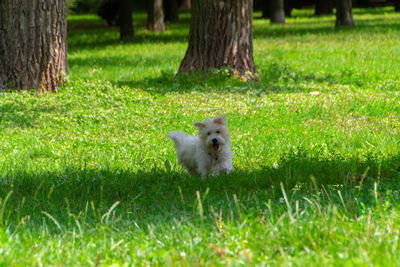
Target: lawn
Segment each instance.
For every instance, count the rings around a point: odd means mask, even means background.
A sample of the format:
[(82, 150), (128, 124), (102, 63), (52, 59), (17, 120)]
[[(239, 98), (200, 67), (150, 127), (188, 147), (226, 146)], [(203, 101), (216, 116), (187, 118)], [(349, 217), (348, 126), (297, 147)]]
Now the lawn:
[[(69, 78), (57, 94), (38, 95), (32, 92), (0, 93), (0, 266), (158, 265), (177, 266), (233, 266), (244, 265), (343, 266), (400, 265), (400, 36), (400, 15), (387, 8), (372, 10), (354, 9), (356, 28), (334, 29), (334, 16), (312, 17), (312, 10), (296, 10), (285, 26), (271, 25), (264, 19), (254, 19), (254, 57), (260, 77), (258, 81), (246, 82), (226, 77), (226, 70), (212, 72), (207, 78), (196, 76), (174, 77), (187, 47), (189, 16), (183, 13), (180, 24), (168, 24), (165, 33), (152, 33), (144, 29), (145, 17), (143, 13), (134, 14), (136, 39), (128, 43), (118, 42), (118, 29), (111, 29), (94, 15), (72, 15), (68, 17)], [(192, 122), (222, 114), (227, 115), (232, 138), (234, 172), (215, 178), (190, 177), (177, 164), (173, 142), (165, 137), (169, 131), (179, 129), (195, 134)]]

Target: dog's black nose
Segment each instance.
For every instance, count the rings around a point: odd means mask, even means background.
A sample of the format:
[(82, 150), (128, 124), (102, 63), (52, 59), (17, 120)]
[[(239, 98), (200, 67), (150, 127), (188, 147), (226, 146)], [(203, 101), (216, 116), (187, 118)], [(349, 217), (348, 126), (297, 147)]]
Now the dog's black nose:
[(213, 141), (212, 142), (215, 144), (219, 141), (215, 138), (211, 140)]

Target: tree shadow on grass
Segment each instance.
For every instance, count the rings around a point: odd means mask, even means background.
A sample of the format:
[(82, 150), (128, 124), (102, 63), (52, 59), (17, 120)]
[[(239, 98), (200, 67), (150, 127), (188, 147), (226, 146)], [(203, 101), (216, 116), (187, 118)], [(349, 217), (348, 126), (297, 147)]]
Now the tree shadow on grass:
[[(235, 206), (239, 205), (243, 213), (263, 212), (259, 205), (271, 201), (279, 206), (282, 198), (281, 184), (285, 189), (289, 202), (305, 196), (310, 198), (317, 193), (317, 188), (336, 188), (341, 190), (344, 198), (352, 199), (360, 184), (370, 185), (377, 182), (390, 187), (398, 188), (400, 175), (400, 155), (383, 156), (379, 155), (367, 155), (362, 158), (344, 158), (338, 155), (323, 159), (318, 153), (311, 154), (300, 150), (292, 150), (287, 153), (273, 166), (265, 166), (255, 170), (235, 170), (232, 174), (216, 177), (209, 177), (203, 180), (199, 177), (189, 176), (181, 171), (173, 170), (169, 162), (165, 162), (165, 168), (132, 172), (128, 170), (93, 169), (82, 167), (68, 167), (55, 172), (26, 172), (22, 170), (6, 174), (1, 178), (0, 196), (3, 200), (10, 193), (3, 219), (7, 221), (10, 229), (14, 228), (24, 216), (30, 216), (32, 228), (43, 226), (44, 212), (52, 215), (64, 227), (76, 227), (75, 221), (71, 222), (71, 213), (75, 219), (80, 217), (95, 224), (101, 223), (112, 205), (118, 205), (114, 212), (119, 221), (124, 220), (142, 225), (161, 223), (171, 223), (180, 218), (190, 221), (195, 220), (199, 215), (199, 201), (204, 216), (212, 217), (211, 208), (229, 215), (233, 212), (235, 217), (242, 216)], [(336, 199), (340, 204), (339, 197), (331, 194), (326, 197)], [(364, 203), (373, 201), (365, 195)]]
[(111, 82), (117, 86), (127, 86), (131, 88), (141, 88), (147, 91), (163, 94), (173, 92), (189, 92), (193, 91), (202, 92), (217, 92), (252, 93), (259, 95), (277, 93), (301, 93), (314, 91), (315, 87), (308, 87), (304, 85), (308, 83), (317, 84), (340, 85), (354, 85), (360, 87), (363, 85), (362, 80), (357, 78), (360, 74), (348, 70), (339, 72), (335, 74), (325, 74), (307, 73), (303, 71), (298, 71), (287, 65), (272, 61), (258, 67), (259, 75), (255, 80), (244, 81), (237, 77), (228, 75), (230, 68), (224, 68), (220, 70), (212, 70), (206, 74), (202, 74), (201, 72), (177, 76), (175, 72), (171, 70), (164, 72), (158, 77), (145, 77), (139, 80), (115, 80)]
[[(267, 20), (264, 24), (255, 25), (253, 31), (254, 39), (277, 38), (284, 38), (292, 36), (317, 35), (336, 35), (337, 33), (346, 32), (352, 33), (357, 32), (391, 32), (400, 30), (400, 26), (396, 21), (396, 19), (386, 20), (370, 18), (365, 19), (361, 18), (356, 19), (356, 27), (348, 28), (338, 28), (334, 27), (334, 17), (322, 20), (324, 23), (317, 25), (315, 21), (303, 21), (290, 23), (290, 26), (281, 27), (275, 25), (271, 26)], [(69, 21), (69, 30), (68, 34), (69, 52), (72, 53), (84, 50), (91, 50), (100, 49), (109, 46), (120, 45), (124, 43), (119, 40), (119, 35), (118, 28), (110, 28), (103, 22), (99, 19), (84, 19), (80, 20)], [(144, 27), (141, 22), (137, 25), (135, 38), (131, 41), (124, 44), (178, 43), (187, 43), (189, 34), (189, 19), (184, 19), (178, 23), (170, 25), (166, 32), (156, 33), (144, 30)]]
[(0, 114), (1, 112), (0, 121), (0, 125), (3, 127), (19, 127), (23, 128), (28, 127), (33, 127), (38, 116), (38, 113), (54, 113), (57, 107), (53, 106), (40, 106), (28, 108), (22, 103), (0, 103)]
[(34, 121), (34, 116), (36, 115), (32, 112), (31, 114), (27, 114), (24, 110), (24, 108), (14, 103), (8, 103), (6, 104), (0, 104), (0, 113), (2, 114), (0, 118), (0, 124), (3, 126), (8, 126), (27, 127), (31, 127)]
[[(335, 27), (334, 23), (334, 19), (324, 21), (325, 23), (318, 24), (314, 21), (297, 22), (290, 24), (290, 27), (286, 26), (274, 25), (275, 26), (263, 25), (255, 26), (253, 30), (254, 38), (255, 39), (281, 38), (294, 37), (309, 35), (322, 35), (326, 36), (329, 35), (334, 36), (341, 33), (358, 33), (373, 34), (374, 32), (379, 33), (391, 33), (400, 31), (400, 24), (394, 19), (389, 20), (375, 19), (356, 19), (356, 27)], [(332, 25), (327, 25), (326, 22), (332, 22)]]
[[(161, 61), (156, 57), (148, 56), (144, 55), (126, 56), (108, 55), (110, 56), (100, 56), (85, 58), (77, 57), (69, 59), (69, 63), (71, 67), (79, 67), (84, 68), (88, 67), (93, 68), (101, 68), (106, 70), (111, 67), (111, 68), (115, 67), (122, 68), (137, 68), (149, 66), (153, 66)], [(163, 56), (164, 61), (174, 60), (177, 58), (174, 56)]]
[(189, 23), (187, 20), (183, 20), (178, 23), (171, 25), (167, 25), (168, 29), (164, 32), (159, 32), (147, 31), (145, 28), (146, 23), (135, 27), (135, 34), (134, 38), (128, 41), (121, 41), (119, 38), (119, 31), (118, 27), (110, 28), (104, 23), (97, 19), (85, 19), (81, 22), (80, 20), (71, 22), (68, 23), (73, 25), (68, 29), (68, 52), (71, 53), (88, 50), (92, 50), (101, 49), (110, 46), (122, 45), (147, 44), (178, 43), (187, 43), (189, 35)]
[(356, 15), (372, 14), (376, 15), (388, 13), (395, 13), (394, 11), (394, 7), (392, 4), (391, 6), (383, 7), (385, 6), (380, 7), (376, 7), (358, 8), (353, 8), (352, 12), (353, 12), (354, 15)]
[(187, 43), (188, 39), (188, 31), (177, 32), (175, 31), (163, 33), (157, 33), (149, 32), (145, 31), (139, 34), (136, 34), (132, 40), (126, 41), (121, 41), (119, 38), (119, 33), (115, 31), (104, 29), (97, 29), (93, 30), (78, 31), (69, 33), (69, 42), (68, 52), (70, 53), (79, 52), (87, 50), (89, 51), (93, 50), (100, 49), (110, 46), (124, 45), (147, 44), (177, 43)]

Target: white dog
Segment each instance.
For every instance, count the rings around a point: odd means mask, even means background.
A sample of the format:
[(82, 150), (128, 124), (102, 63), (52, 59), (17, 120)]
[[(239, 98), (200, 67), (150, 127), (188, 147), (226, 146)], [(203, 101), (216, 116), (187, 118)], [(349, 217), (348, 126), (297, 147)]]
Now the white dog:
[(185, 133), (180, 131), (168, 133), (168, 137), (174, 141), (177, 151), (178, 163), (182, 165), (188, 172), (194, 175), (201, 174), (203, 177), (208, 174), (214, 176), (218, 175), (221, 171), (225, 171), (228, 173), (233, 170), (232, 161), (232, 154), (230, 144), (230, 135), (226, 123), (226, 118), (222, 116), (212, 119), (208, 118), (203, 122), (196, 122), (192, 124), (199, 130), (198, 136), (190, 136)]

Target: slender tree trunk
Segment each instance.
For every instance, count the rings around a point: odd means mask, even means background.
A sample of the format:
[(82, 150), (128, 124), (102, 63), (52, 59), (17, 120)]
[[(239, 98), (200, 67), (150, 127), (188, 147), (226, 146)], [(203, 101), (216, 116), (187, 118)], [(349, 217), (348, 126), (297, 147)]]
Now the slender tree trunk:
[(119, 6), (119, 17), (120, 35), (120, 39), (122, 40), (126, 40), (133, 39), (134, 35), (133, 23), (132, 18), (132, 8), (131, 1), (129, 0), (118, 0), (120, 1)]
[(331, 0), (316, 0), (315, 7), (315, 13), (314, 13), (316, 16), (321, 15), (328, 15), (333, 14), (333, 1)]
[(285, 22), (285, 21), (284, 0), (271, 0), (271, 15), (270, 20), (271, 18), (271, 23), (280, 23), (284, 24)]
[(147, 25), (147, 30), (157, 31), (164, 31), (165, 29), (164, 17), (163, 10), (163, 5), (162, 0), (149, 0), (148, 3)]
[(183, 0), (183, 1), (179, 8), (180, 10), (184, 10), (186, 11), (191, 10), (191, 0)]
[(164, 0), (165, 19), (165, 21), (175, 22), (179, 21), (178, 5), (178, 1), (176, 0)]
[(190, 29), (188, 49), (184, 58), (181, 63), (178, 74), (195, 72), (200, 69), (205, 71), (211, 68), (215, 68), (219, 69), (227, 66), (231, 67), (233, 72), (245, 78), (250, 78), (249, 73), (256, 74), (256, 70), (253, 57), (253, 35), (252, 30), (253, 8), (253, 0), (227, 0), (223, 1), (207, 0), (192, 0), (192, 16)]
[(25, 90), (34, 89), (38, 92), (57, 92), (59, 84), (64, 80), (64, 76), (67, 72), (67, 21), (66, 19), (67, 7), (65, 0), (47, 0), (41, 1), (21, 0), (17, 1), (13, 0), (0, 0), (0, 89), (14, 89)]
[(337, 0), (336, 3), (336, 26), (344, 26), (351, 27), (355, 25), (352, 12), (352, 0)]
[(395, 12), (400, 12), (400, 0), (395, 0)]

